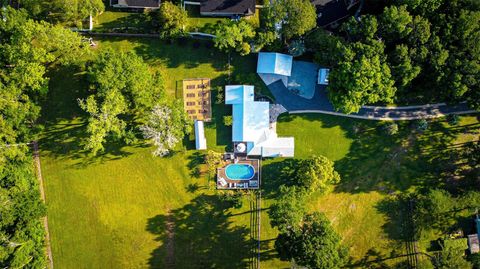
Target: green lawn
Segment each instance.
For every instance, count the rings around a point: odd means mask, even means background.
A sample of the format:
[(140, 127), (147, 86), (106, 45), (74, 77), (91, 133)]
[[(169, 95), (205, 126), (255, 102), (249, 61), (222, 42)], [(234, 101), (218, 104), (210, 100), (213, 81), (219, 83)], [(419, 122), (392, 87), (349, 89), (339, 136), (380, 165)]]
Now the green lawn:
[[(197, 151), (192, 150), (193, 141), (186, 140), (174, 156), (166, 158), (156, 158), (151, 155), (151, 148), (141, 144), (127, 147), (113, 143), (108, 145), (106, 154), (93, 158), (81, 150), (81, 139), (85, 137), (85, 116), (79, 109), (75, 99), (88, 95), (84, 67), (69, 67), (59, 69), (52, 73), (49, 95), (44, 105), (43, 120), (45, 127), (40, 143), (54, 261), (57, 268), (129, 268), (168, 267), (173, 261), (178, 268), (202, 268), (214, 265), (221, 268), (247, 268), (250, 257), (250, 197), (246, 194), (242, 209), (231, 209), (219, 200), (205, 176), (195, 174), (200, 157)], [(203, 43), (196, 49), (189, 42), (179, 49), (177, 45), (169, 45), (159, 41), (146, 39), (101, 39), (95, 52), (108, 48), (137, 51), (151, 66), (164, 72), (167, 90), (172, 99), (176, 94), (177, 85), (183, 78), (210, 77), (214, 87), (224, 85), (228, 77), (226, 69), (226, 56), (214, 52)], [(209, 147), (222, 152), (229, 143), (230, 129), (222, 125), (221, 116), (229, 111), (224, 105), (214, 105), (214, 112), (220, 116), (206, 127)], [(250, 72), (255, 69), (255, 58), (233, 56), (231, 72)], [(261, 264), (266, 268), (277, 268), (285, 264), (272, 257)], [(175, 224), (173, 237), (165, 232), (165, 225), (170, 222)], [(265, 229), (263, 238), (272, 238), (276, 235)], [(262, 218), (262, 226), (268, 225), (268, 218)]]
[[(322, 115), (306, 114), (307, 115), (280, 116), (278, 127), (279, 136), (295, 136), (295, 157), (304, 158), (314, 155), (323, 155), (336, 161), (336, 168), (342, 176), (342, 182), (332, 193), (325, 195), (314, 194), (308, 204), (310, 210), (325, 212), (349, 248), (353, 264), (365, 266), (368, 261), (397, 256), (405, 252), (402, 241), (406, 237), (401, 228), (405, 220), (401, 218), (400, 211), (393, 199), (398, 194), (411, 192), (420, 187), (438, 187), (445, 183), (440, 180), (445, 174), (452, 152), (461, 149), (465, 142), (479, 140), (480, 124), (476, 116), (462, 116), (459, 126), (450, 126), (443, 120), (434, 120), (428, 130), (422, 134), (414, 132), (410, 122), (401, 122), (399, 135), (386, 136), (378, 129), (383, 123)], [(271, 198), (275, 198), (275, 185), (268, 184), (268, 180), (276, 180), (275, 172), (281, 165), (280, 159), (264, 162), (264, 174), (267, 170), (270, 175), (264, 175), (264, 183), (267, 193), (272, 192)], [(419, 242), (424, 251), (441, 234), (433, 234)], [(385, 262), (386, 265), (402, 261), (397, 258)]]
[[(140, 143), (127, 147), (114, 143), (108, 145), (106, 154), (93, 158), (81, 150), (81, 140), (85, 135), (85, 119), (75, 100), (87, 96), (84, 66), (57, 69), (50, 82), (50, 91), (43, 110), (45, 128), (40, 143), (54, 261), (56, 268), (163, 268), (175, 263), (177, 268), (246, 268), (250, 258), (250, 195), (245, 195), (242, 208), (232, 210), (219, 200), (214, 189), (204, 175), (197, 176), (196, 170), (201, 156), (192, 149), (193, 141), (187, 138), (172, 157), (156, 158), (151, 155), (152, 149)], [(408, 123), (401, 123), (399, 135), (390, 138), (378, 131), (378, 122), (353, 120), (339, 117), (316, 115), (282, 115), (278, 124), (278, 135), (295, 137), (296, 157), (303, 158), (313, 155), (324, 155), (335, 161), (343, 181), (332, 193), (322, 196), (314, 194), (309, 204), (309, 210), (325, 211), (349, 248), (353, 259), (352, 263), (393, 256), (403, 251), (399, 242), (403, 237), (396, 228), (395, 207), (389, 207), (389, 199), (399, 193), (405, 193), (429, 184), (441, 184), (435, 181), (446, 160), (440, 159), (453, 147), (478, 138), (479, 119), (469, 116), (463, 117), (460, 126), (452, 127), (441, 121), (434, 122), (425, 134), (413, 134)], [(97, 52), (107, 48), (136, 51), (154, 68), (163, 71), (168, 94), (172, 98), (176, 97), (182, 78), (211, 77), (215, 96), (217, 87), (228, 84), (227, 56), (211, 49), (206, 43), (167, 44), (154, 39), (122, 39), (110, 38), (98, 40)], [(262, 268), (289, 268), (289, 264), (278, 260), (272, 245), (278, 232), (269, 225), (268, 208), (274, 201), (279, 182), (277, 175), (284, 159), (264, 160), (263, 173), (264, 199), (262, 203)], [(222, 116), (230, 113), (230, 108), (217, 103), (214, 107), (215, 121), (206, 125), (206, 134), (209, 147), (221, 152), (230, 145), (231, 130), (222, 123)], [(232, 78), (235, 74), (255, 72), (255, 56), (244, 57), (232, 56)], [(171, 233), (166, 232), (168, 224), (172, 224)]]

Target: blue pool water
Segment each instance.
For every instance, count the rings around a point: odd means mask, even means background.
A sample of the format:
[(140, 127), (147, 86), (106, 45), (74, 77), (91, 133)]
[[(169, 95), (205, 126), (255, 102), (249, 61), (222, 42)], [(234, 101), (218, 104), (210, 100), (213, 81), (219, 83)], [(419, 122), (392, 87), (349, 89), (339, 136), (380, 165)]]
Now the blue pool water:
[(227, 166), (225, 171), (228, 178), (232, 180), (247, 180), (252, 179), (255, 173), (253, 166), (252, 166), (248, 164), (231, 164)]

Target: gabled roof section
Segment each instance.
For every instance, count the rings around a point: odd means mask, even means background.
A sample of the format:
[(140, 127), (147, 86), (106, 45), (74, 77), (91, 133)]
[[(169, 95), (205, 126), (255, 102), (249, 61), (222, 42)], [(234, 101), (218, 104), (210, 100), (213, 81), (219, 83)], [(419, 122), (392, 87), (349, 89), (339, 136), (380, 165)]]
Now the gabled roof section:
[(293, 62), (293, 57), (289, 55), (277, 53), (267, 52), (262, 52), (258, 54), (257, 73), (270, 74), (282, 75), (286, 76), (290, 76)]
[(225, 104), (242, 104), (245, 102), (254, 100), (254, 86), (246, 85), (229, 85), (225, 87)]
[(110, 1), (111, 6), (120, 7), (142, 8), (158, 8), (160, 4), (160, 0), (110, 0)]
[(233, 116), (232, 141), (241, 142), (252, 142), (257, 143), (263, 137), (265, 132), (268, 132), (269, 126), (269, 102), (258, 102), (248, 101), (241, 104), (235, 104), (233, 107)]
[(256, 4), (255, 0), (207, 0), (202, 3), (200, 9), (200, 13), (204, 15), (223, 15), (227, 16), (232, 15), (253, 15), (255, 12), (255, 4)]

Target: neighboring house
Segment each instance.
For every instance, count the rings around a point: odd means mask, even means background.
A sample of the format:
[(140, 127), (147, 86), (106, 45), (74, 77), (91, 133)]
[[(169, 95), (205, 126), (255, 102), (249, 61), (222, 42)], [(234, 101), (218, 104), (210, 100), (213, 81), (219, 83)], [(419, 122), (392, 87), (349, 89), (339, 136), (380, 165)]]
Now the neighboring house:
[(125, 8), (144, 9), (158, 9), (160, 6), (160, 0), (110, 0), (110, 6), (118, 8)]
[(360, 2), (360, 0), (312, 0), (312, 4), (316, 7), (317, 15), (317, 25), (323, 27), (335, 26), (335, 24), (344, 19), (354, 14), (355, 12), (355, 8)]
[(196, 149), (199, 150), (203, 150), (207, 149), (207, 143), (204, 132), (204, 122), (202, 121), (196, 120), (194, 124), (195, 129)]
[(204, 16), (232, 17), (241, 16), (250, 16), (255, 14), (255, 8), (256, 0), (206, 0), (201, 2), (200, 10), (200, 14)]
[(278, 137), (274, 128), (270, 128), (270, 106), (269, 102), (254, 101), (254, 86), (242, 85), (230, 85), (225, 87), (225, 104), (232, 105), (233, 116), (232, 135), (232, 141), (234, 144), (235, 154), (241, 155), (244, 154), (248, 156), (275, 157), (294, 157), (294, 137), (282, 138)]

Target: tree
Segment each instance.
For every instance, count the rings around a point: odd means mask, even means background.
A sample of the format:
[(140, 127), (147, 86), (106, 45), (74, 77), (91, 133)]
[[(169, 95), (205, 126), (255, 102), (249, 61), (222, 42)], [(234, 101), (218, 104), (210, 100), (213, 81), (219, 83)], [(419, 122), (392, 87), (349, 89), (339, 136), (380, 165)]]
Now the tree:
[(289, 54), (295, 57), (300, 56), (304, 54), (306, 50), (303, 40), (293, 40), (288, 46), (288, 48)]
[(452, 197), (449, 193), (443, 190), (433, 189), (418, 198), (414, 215), (415, 220), (421, 230), (429, 230), (436, 227), (442, 231), (445, 231), (454, 224), (454, 220), (452, 212), (454, 212), (456, 208), (456, 204), (457, 200)]
[(233, 21), (227, 21), (219, 24), (217, 29), (215, 33), (214, 43), (217, 48), (224, 51), (229, 51), (234, 49), (242, 55), (246, 55), (250, 53), (251, 48), (249, 43), (255, 36), (255, 32), (252, 26), (245, 20), (241, 20), (237, 22)]
[(303, 35), (312, 29), (316, 27), (316, 17), (317, 19), (316, 11), (314, 5), (310, 1), (306, 0), (279, 0), (273, 2), (272, 7), (277, 22), (282, 23), (281, 32), (287, 40), (291, 39), (293, 37), (297, 37)]
[(133, 128), (142, 123), (148, 118), (148, 112), (153, 108), (155, 104), (163, 99), (163, 82), (159, 73), (152, 72), (139, 56), (132, 53), (115, 52), (111, 50), (107, 50), (98, 56), (95, 62), (88, 68), (88, 77), (94, 94), (90, 95), (86, 100), (78, 100), (80, 107), (91, 115), (88, 120), (87, 131), (89, 135), (85, 144), (85, 149), (91, 150), (94, 155), (104, 150), (104, 145), (110, 136), (117, 140), (122, 139), (127, 143), (134, 140)]
[(295, 172), (295, 180), (298, 186), (303, 186), (307, 191), (313, 192), (319, 190), (322, 192), (326, 192), (330, 188), (332, 184), (336, 184), (340, 182), (340, 175), (335, 171), (333, 162), (323, 156), (314, 156), (314, 157), (307, 159), (302, 160), (297, 164)]
[(406, 9), (406, 6), (391, 6), (385, 8), (384, 12), (380, 15), (380, 21), (382, 36), (391, 42), (398, 39), (402, 39), (408, 36), (412, 30), (412, 26), (413, 18), (410, 14)]
[(397, 45), (391, 57), (391, 61), (392, 74), (399, 88), (403, 89), (408, 86), (410, 82), (418, 76), (421, 72), (421, 67), (415, 65), (412, 61), (409, 55), (408, 47), (402, 44), (401, 45)]
[(150, 139), (156, 147), (156, 148), (152, 155), (159, 156), (164, 156), (170, 153), (177, 143), (179, 143), (183, 137), (191, 131), (191, 125), (182, 107), (178, 101), (173, 104), (163, 104), (155, 106), (152, 111), (146, 124), (140, 127), (140, 129), (146, 139)]
[(278, 228), (280, 232), (286, 232), (291, 229), (300, 225), (306, 212), (305, 207), (305, 194), (303, 190), (295, 187), (295, 186), (288, 187), (282, 184), (279, 189), (279, 197), (276, 201), (271, 207), (269, 212), (269, 216), (271, 221), (271, 225)]
[(187, 16), (187, 11), (176, 5), (171, 2), (164, 1), (161, 6), (158, 14), (160, 26), (160, 38), (174, 38), (183, 35), (186, 26), (188, 22)]
[(348, 52), (345, 47), (344, 40), (324, 30), (325, 29), (318, 28), (313, 31), (307, 36), (306, 41), (306, 46), (307, 50), (314, 51), (314, 61), (320, 65), (325, 66), (331, 67), (336, 66), (338, 62), (342, 60), (345, 52)]
[(208, 150), (206, 155), (205, 156), (205, 163), (207, 166), (209, 176), (212, 177), (216, 174), (217, 170), (222, 163), (222, 154), (211, 150)]
[(301, 226), (289, 229), (288, 231), (280, 234), (275, 242), (275, 246), (281, 259), (286, 260), (294, 260), (296, 264), (310, 268), (328, 269), (341, 268), (346, 264), (348, 257), (348, 249), (341, 245), (341, 239), (333, 229), (330, 223), (324, 214), (317, 212), (313, 214), (305, 215), (303, 222)]
[(363, 105), (381, 102), (392, 102), (396, 91), (389, 67), (385, 60), (383, 53), (383, 44), (374, 41), (372, 46), (356, 42), (351, 49), (353, 57), (345, 53), (345, 58), (340, 62), (336, 68), (333, 68), (329, 74), (329, 85), (327, 88), (330, 99), (336, 110), (340, 110), (347, 114), (351, 113), (358, 112)]
[(437, 261), (436, 268), (441, 269), (462, 269), (473, 268), (472, 264), (465, 259), (464, 256), (465, 249), (457, 248), (449, 246), (442, 246), (442, 249), (439, 260)]
[(105, 92), (103, 98), (98, 99), (93, 95), (89, 96), (86, 100), (79, 99), (78, 102), (80, 107), (90, 115), (88, 122), (87, 131), (90, 135), (85, 144), (85, 149), (90, 150), (94, 155), (104, 150), (104, 146), (108, 135), (113, 135), (114, 138), (119, 139), (125, 136), (126, 122), (120, 119), (119, 115), (125, 112), (127, 108), (127, 104), (125, 99), (121, 92), (116, 89), (112, 89)]

